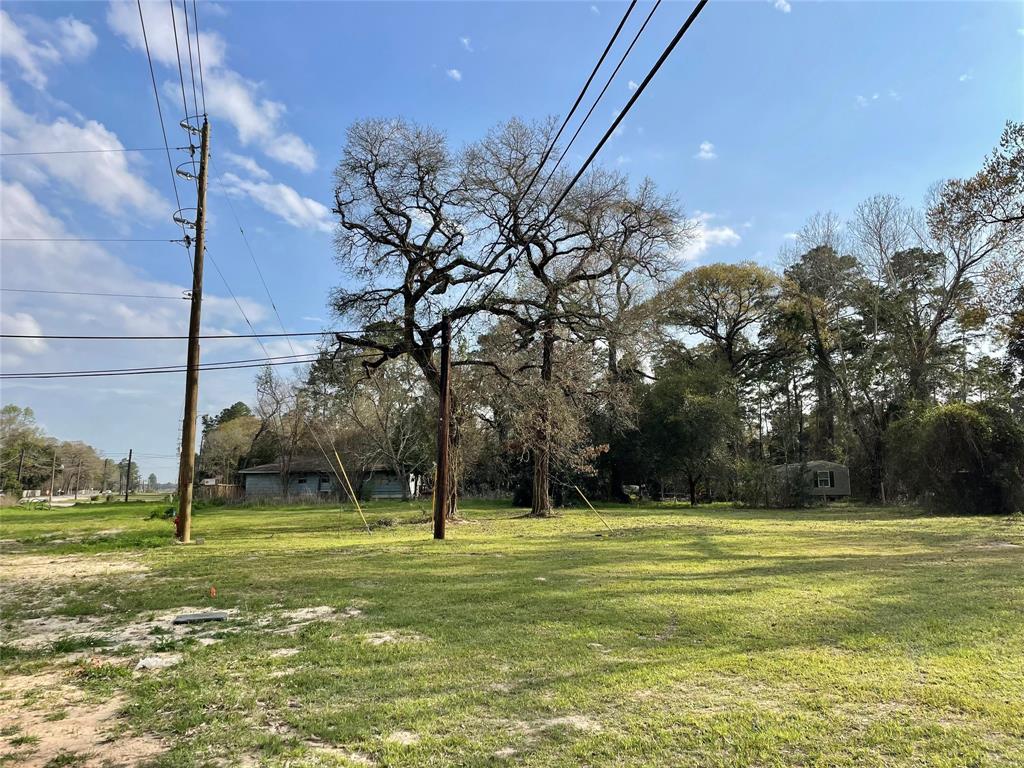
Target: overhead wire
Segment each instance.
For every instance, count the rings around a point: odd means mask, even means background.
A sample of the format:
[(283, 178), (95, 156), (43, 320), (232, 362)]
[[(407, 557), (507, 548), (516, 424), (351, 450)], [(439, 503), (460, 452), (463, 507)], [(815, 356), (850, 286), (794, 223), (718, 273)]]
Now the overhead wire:
[[(616, 116), (611, 124), (579, 169), (563, 190), (540, 223), (533, 230), (533, 235), (542, 230), (552, 218), (559, 207), (592, 163), (605, 144), (621, 123), (682, 38), (707, 4), (708, 0), (699, 0), (623, 108)], [(509, 266), (490, 287), (483, 300), (490, 298), (504, 280), (513, 270), (523, 252), (519, 250), (514, 256)], [(468, 315), (456, 331), (460, 331), (469, 320)]]
[(137, 238), (91, 238), (69, 237), (0, 237), (0, 242), (119, 242), (142, 243), (162, 243), (166, 244), (181, 243), (185, 241), (177, 239)]
[[(154, 365), (124, 368), (48, 371), (28, 372), (7, 372), (0, 374), (0, 378), (22, 378), (73, 376), (81, 374), (124, 374), (144, 372), (180, 372), (187, 369), (187, 363), (177, 363), (166, 365)], [(201, 363), (200, 366), (224, 366), (275, 360), (292, 360), (297, 357), (309, 357), (314, 353), (306, 353), (295, 355), (286, 355), (267, 358), (249, 358)]]
[[(175, 366), (141, 368), (137, 369), (81, 369), (61, 371), (49, 371), (0, 374), (0, 380), (56, 379), (146, 375), (182, 373), (187, 371), (188, 367), (186, 363)], [(297, 356), (308, 359), (295, 360), (291, 355), (284, 356), (285, 360), (265, 357), (251, 358), (252, 362), (219, 361), (210, 363), (200, 363), (198, 367), (201, 371), (218, 370), (230, 370), (260, 368), (268, 366), (291, 365), (314, 362), (319, 358), (319, 353), (309, 353)], [(376, 356), (373, 354), (350, 355), (347, 360)]]
[[(347, 473), (336, 448), (332, 446), (338, 466), (341, 470), (340, 474), (332, 462), (322, 442), (310, 424), (304, 413), (299, 410), (299, 414), (306, 427), (339, 483), (349, 494), (369, 534), (370, 530), (356, 495), (349, 480)], [(292, 334), (288, 333), (282, 318), (274, 300), (244, 229), (229, 195), (221, 188), (223, 192), (254, 267), (262, 284), (282, 331), (282, 335), (287, 341), (290, 351), (294, 354), (295, 350), (291, 340)], [(357, 355), (353, 357), (366, 357), (375, 355)]]
[(37, 294), (82, 296), (145, 299), (189, 300), (190, 296), (176, 296), (141, 294), (97, 292), (52, 290), (42, 289), (11, 288), (0, 288), (0, 292), (26, 293)]
[(536, 194), (535, 205), (577, 138), (615, 78), (661, 3), (661, 0), (656, 1), (614, 69), (600, 92), (567, 144), (564, 148)]
[[(623, 15), (571, 107), (554, 136), (546, 147), (537, 166), (534, 170), (520, 196), (520, 200), (525, 201), (541, 170), (549, 158), (563, 132), (584, 98), (586, 93), (601, 67), (636, 5), (636, 0), (632, 0)], [(476, 292), (477, 284), (468, 284), (454, 306), (453, 310), (461, 306), (468, 296)], [(505, 218), (510, 218), (512, 214), (511, 209)]]
[[(159, 147), (129, 148), (110, 148), (88, 149), (62, 150), (44, 150), (30, 151), (0, 152), (0, 157), (30, 156), (41, 155), (54, 155), (77, 154), (134, 152), (160, 151), (161, 152), (165, 151), (166, 147), (163, 146)], [(187, 147), (176, 147), (173, 149), (180, 150), (187, 149)]]
[[(0, 338), (63, 340), (186, 340), (190, 337), (186, 335), (69, 335), (47, 334), (18, 334), (0, 333)], [(196, 338), (203, 339), (241, 339), (261, 337), (266, 338), (271, 338), (288, 336), (293, 337), (308, 337), (319, 336), (337, 333), (360, 333), (363, 329), (333, 330), (311, 332), (275, 333), (233, 334), (201, 334)]]
[[(148, 40), (141, 0), (137, 0), (137, 5), (151, 80), (158, 113), (159, 121), (169, 170), (171, 177), (173, 190), (178, 210), (182, 210), (180, 198), (177, 186), (177, 178), (171, 158), (169, 143), (163, 116), (158, 87), (156, 81), (154, 67)], [(190, 271), (194, 269), (190, 252), (186, 247), (186, 253), (190, 266)], [(184, 224), (181, 224), (182, 233), (185, 238), (189, 237)]]
[(196, 31), (196, 48), (200, 78), (200, 92), (202, 100), (203, 110), (203, 115), (207, 114), (203, 68), (201, 52), (199, 27), (197, 5), (196, 0), (193, 0), (193, 25)]
[(193, 94), (194, 115), (199, 115), (199, 107), (196, 86), (195, 74), (193, 62), (191, 36), (189, 26), (187, 4), (187, 0), (182, 0), (186, 35), (191, 82)]
[(168, 0), (171, 14), (173, 35), (175, 46), (183, 106), (184, 118), (187, 120), (189, 116), (189, 112), (185, 90), (185, 83), (180, 52), (179, 41), (177, 31), (176, 16), (174, 6), (174, 0)]

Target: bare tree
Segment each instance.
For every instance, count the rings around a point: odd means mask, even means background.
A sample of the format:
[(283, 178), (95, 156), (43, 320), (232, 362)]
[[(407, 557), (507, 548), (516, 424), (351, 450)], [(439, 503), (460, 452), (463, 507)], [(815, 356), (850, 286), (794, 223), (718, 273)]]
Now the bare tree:
[(505, 291), (494, 297), (489, 310), (512, 321), (520, 350), (534, 354), (517, 368), (517, 374), (533, 373), (531, 407), (528, 413), (520, 412), (520, 440), (528, 446), (533, 468), (531, 515), (544, 516), (551, 513), (551, 465), (568, 442), (565, 436), (576, 432), (571, 405), (582, 382), (561, 377), (558, 371), (567, 359), (560, 347), (590, 341), (601, 334), (601, 310), (591, 302), (596, 287), (616, 274), (645, 273), (653, 280), (663, 272), (669, 255), (680, 239), (679, 214), (672, 200), (659, 196), (647, 180), (632, 194), (624, 177), (598, 169), (587, 174), (565, 194), (568, 177), (553, 176), (548, 184), (530, 187), (551, 140), (551, 123), (529, 125), (514, 119), (496, 129), (466, 153), (467, 183), (478, 215), (491, 224), (491, 252), (498, 254), (514, 253), (517, 267)]

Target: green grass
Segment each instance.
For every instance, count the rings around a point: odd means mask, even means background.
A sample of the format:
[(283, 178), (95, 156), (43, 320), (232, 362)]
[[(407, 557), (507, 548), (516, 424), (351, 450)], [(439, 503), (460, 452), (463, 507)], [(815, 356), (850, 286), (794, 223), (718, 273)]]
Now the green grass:
[[(802, 512), (675, 507), (601, 507), (615, 532), (610, 535), (592, 513), (576, 509), (550, 520), (525, 519), (501, 504), (469, 502), (445, 542), (433, 542), (419, 510), (398, 504), (371, 504), (367, 517), (397, 521), (366, 534), (352, 511), (325, 508), (259, 509), (205, 508), (196, 513), (193, 530), (205, 543), (184, 547), (170, 543), (171, 522), (148, 517), (159, 504), (97, 505), (51, 510), (2, 510), (8, 561), (24, 554), (131, 559), (149, 568), (145, 579), (123, 572), (48, 586), (44, 600), (4, 600), (4, 625), (40, 615), (100, 616), (123, 624), (182, 606), (238, 607), (240, 614), (214, 646), (171, 640), (168, 648), (187, 654), (183, 664), (153, 674), (80, 673), (72, 679), (85, 689), (127, 696), (126, 725), (164, 737), (171, 746), (158, 765), (196, 766), (248, 757), (265, 765), (347, 765), (362, 757), (384, 766), (1020, 766), (1024, 757), (1024, 524), (997, 518), (937, 518), (909, 510), (839, 507)], [(361, 608), (361, 617), (311, 623), (289, 636), (255, 625), (286, 610), (322, 605)], [(0, 665), (6, 673), (40, 665), (40, 653), (12, 653)], [(48, 663), (63, 664), (59, 651), (81, 645), (70, 639), (42, 652)], [(386, 632), (405, 641), (372, 646), (366, 637)]]

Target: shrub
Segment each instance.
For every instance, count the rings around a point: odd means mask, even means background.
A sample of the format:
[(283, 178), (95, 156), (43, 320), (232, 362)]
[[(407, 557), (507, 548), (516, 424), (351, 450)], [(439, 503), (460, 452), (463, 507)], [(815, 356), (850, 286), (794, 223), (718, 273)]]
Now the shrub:
[(891, 472), (912, 496), (919, 498), (932, 511), (947, 513), (986, 514), (1010, 514), (1024, 510), (1024, 427), (1007, 411), (993, 405), (957, 403), (925, 409), (902, 419), (891, 426), (885, 437)]

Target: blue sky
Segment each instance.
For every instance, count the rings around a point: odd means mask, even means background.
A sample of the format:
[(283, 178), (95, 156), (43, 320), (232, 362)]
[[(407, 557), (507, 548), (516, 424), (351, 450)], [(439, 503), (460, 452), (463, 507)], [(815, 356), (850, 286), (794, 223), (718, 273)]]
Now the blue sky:
[[(753, 259), (773, 264), (786, 237), (817, 209), (847, 214), (863, 197), (885, 191), (918, 203), (935, 180), (975, 171), (1007, 119), (1024, 119), (1024, 3), (732, 2), (712, 1), (598, 159), (637, 178), (649, 175), (702, 223), (702, 235), (687, 257), (696, 262)], [(208, 249), (256, 327), (279, 330), (234, 222), (230, 200), (246, 231), (288, 330), (319, 330), (328, 322), (324, 299), (343, 278), (331, 259), (331, 175), (347, 124), (370, 116), (403, 116), (442, 128), (457, 147), (511, 116), (540, 119), (567, 109), (626, 6), (622, 3), (198, 3), (214, 156)], [(162, 143), (135, 4), (7, 2), (2, 13), (0, 140), (4, 152), (108, 146), (153, 147)], [(2, 158), (2, 222), (4, 237), (175, 237), (171, 183), (164, 155), (150, 153)], [(84, 439), (116, 457), (132, 446), (143, 455), (142, 470), (172, 480), (182, 394), (178, 375), (3, 383), (2, 401), (32, 406), (46, 429), (63, 439)], [(4, 287), (178, 295), (190, 282), (183, 249), (170, 244), (4, 243), (0, 274)], [(187, 302), (2, 293), (3, 326), (8, 333), (176, 334), (187, 329)], [(11, 342), (0, 349), (4, 372), (181, 363), (184, 343)], [(577, 144), (588, 151), (691, 8), (685, 3), (664, 2)], [(143, 4), (170, 141), (180, 147), (182, 106), (168, 4)], [(214, 412), (238, 399), (252, 400), (252, 370), (207, 373), (202, 377), (200, 412)], [(206, 332), (247, 332), (215, 269), (207, 267)], [(203, 361), (258, 357), (256, 344), (243, 340), (205, 343)], [(288, 354), (286, 343), (268, 342), (272, 354)], [(640, 3), (628, 30), (650, 9)], [(183, 206), (194, 193), (182, 183)]]

